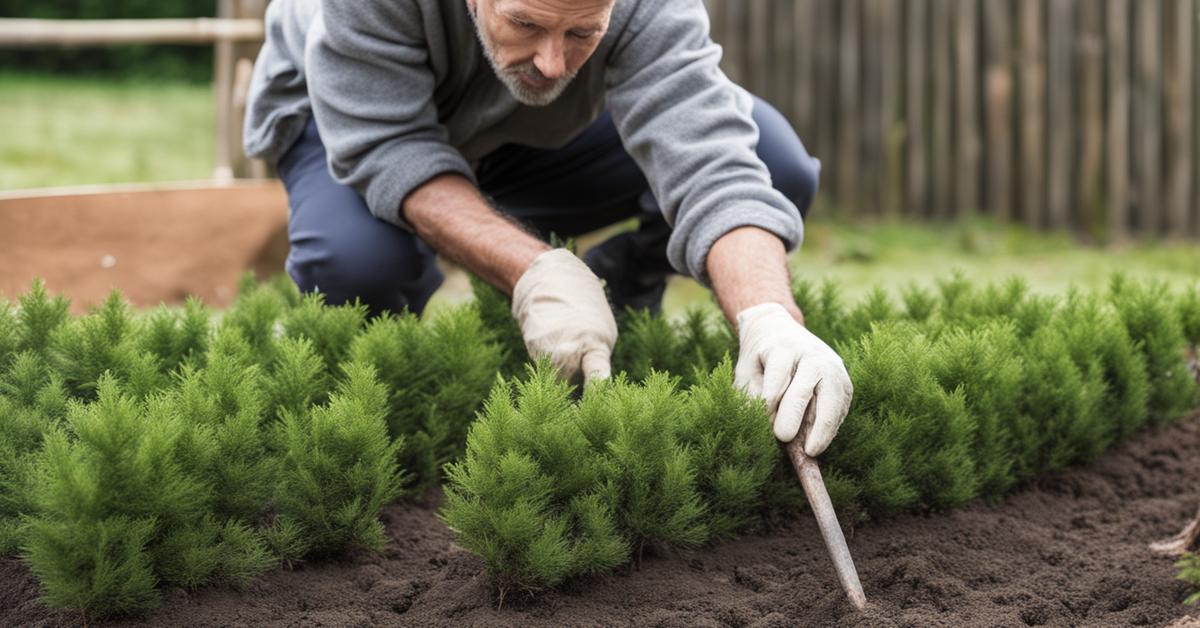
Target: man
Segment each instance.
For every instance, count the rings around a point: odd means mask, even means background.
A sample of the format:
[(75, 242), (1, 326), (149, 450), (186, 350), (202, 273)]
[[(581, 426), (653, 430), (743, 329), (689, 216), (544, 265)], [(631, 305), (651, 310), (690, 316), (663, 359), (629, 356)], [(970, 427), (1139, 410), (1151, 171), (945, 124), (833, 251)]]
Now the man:
[[(741, 345), (736, 371), (737, 383), (768, 402), (777, 438), (787, 443), (801, 434), (807, 454), (819, 455), (833, 438), (849, 406), (853, 388), (839, 356), (802, 326), (802, 314), (791, 296), (786, 255), (802, 238), (802, 214), (815, 192), (818, 167), (778, 112), (731, 83), (718, 68), (721, 49), (710, 40), (703, 0), (274, 0), (267, 14), (268, 39), (256, 66), (246, 124), (246, 153), (276, 161), (290, 201), (288, 271), (304, 291), (322, 291), (332, 303), (360, 297), (376, 311), (421, 310), (442, 279), (434, 260), (436, 250), (513, 297), (513, 310), (531, 355), (549, 355), (565, 377), (607, 378), (617, 330), (599, 273), (607, 280), (616, 305), (657, 306), (667, 271), (674, 268), (713, 288), (724, 314), (737, 326)], [(599, 246), (585, 263), (564, 249), (553, 249), (523, 228), (568, 237), (641, 214), (641, 228)]]

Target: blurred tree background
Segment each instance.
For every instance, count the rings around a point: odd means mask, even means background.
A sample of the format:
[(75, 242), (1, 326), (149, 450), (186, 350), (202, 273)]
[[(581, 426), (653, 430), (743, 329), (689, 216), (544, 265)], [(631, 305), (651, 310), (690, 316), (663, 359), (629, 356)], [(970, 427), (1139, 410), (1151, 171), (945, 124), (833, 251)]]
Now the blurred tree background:
[[(99, 75), (117, 78), (185, 80), (189, 82), (207, 82), (212, 80), (212, 48), (203, 46), (131, 45), (76, 48), (60, 48), (0, 49), (0, 72), (45, 73), (94, 76)], [(0, 17), (51, 19), (127, 19), (213, 17), (216, 13), (216, 0), (0, 0)]]

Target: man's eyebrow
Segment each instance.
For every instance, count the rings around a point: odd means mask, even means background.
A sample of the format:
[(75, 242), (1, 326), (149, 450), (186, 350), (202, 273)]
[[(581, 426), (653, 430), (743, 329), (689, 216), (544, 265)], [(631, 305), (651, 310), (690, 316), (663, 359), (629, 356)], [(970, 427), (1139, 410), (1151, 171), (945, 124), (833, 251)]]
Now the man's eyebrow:
[[(538, 21), (527, 13), (520, 9), (512, 9), (503, 11), (508, 18), (522, 22), (540, 25)], [(601, 31), (605, 29), (605, 25), (601, 22), (593, 22), (593, 23), (574, 26), (569, 30), (584, 31)]]

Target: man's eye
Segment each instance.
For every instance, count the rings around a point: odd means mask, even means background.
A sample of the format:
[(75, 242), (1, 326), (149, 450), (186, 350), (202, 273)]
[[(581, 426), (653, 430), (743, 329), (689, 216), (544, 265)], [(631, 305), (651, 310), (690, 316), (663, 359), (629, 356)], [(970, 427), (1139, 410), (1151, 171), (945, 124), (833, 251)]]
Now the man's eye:
[(575, 38), (580, 39), (589, 39), (595, 35), (595, 32), (587, 32), (569, 31), (569, 35)]
[(513, 24), (522, 29), (527, 30), (533, 30), (537, 26), (531, 23), (517, 20), (512, 20)]

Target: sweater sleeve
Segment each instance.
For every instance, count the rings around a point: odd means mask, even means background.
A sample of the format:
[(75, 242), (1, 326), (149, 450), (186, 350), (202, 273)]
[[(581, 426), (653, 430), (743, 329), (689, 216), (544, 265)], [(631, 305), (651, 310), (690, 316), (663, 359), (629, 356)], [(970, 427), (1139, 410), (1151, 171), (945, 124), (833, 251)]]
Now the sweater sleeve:
[(794, 204), (772, 187), (769, 171), (757, 155), (758, 130), (752, 118), (753, 97), (730, 81), (718, 67), (722, 49), (710, 39), (708, 17), (702, 0), (642, 0), (609, 58), (607, 77), (608, 105), (626, 148), (646, 175), (666, 220), (673, 228), (668, 247), (669, 262), (678, 270), (708, 285), (706, 262), (710, 248), (721, 236), (736, 228), (755, 225), (779, 236), (790, 251), (800, 244), (803, 234), (802, 216)]
[(434, 97), (435, 77), (428, 63), (425, 19), (437, 20), (440, 16), (424, 16), (415, 2), (347, 2), (343, 0), (321, 0), (323, 18), (313, 25), (305, 56), (310, 99), (335, 180), (360, 192), (373, 216), (406, 229), (400, 206), (411, 192), (435, 176), (454, 172), (474, 181), (474, 174), (464, 157), (449, 144), (447, 131), (439, 122)]

